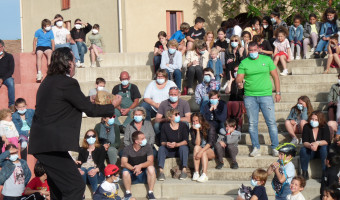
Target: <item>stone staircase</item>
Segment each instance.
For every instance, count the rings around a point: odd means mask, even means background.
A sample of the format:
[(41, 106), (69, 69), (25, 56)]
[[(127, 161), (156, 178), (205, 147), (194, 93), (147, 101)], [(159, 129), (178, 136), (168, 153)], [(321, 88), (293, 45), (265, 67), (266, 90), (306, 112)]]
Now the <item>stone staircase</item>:
[[(235, 199), (237, 195), (237, 189), (242, 183), (249, 185), (249, 177), (256, 168), (267, 168), (270, 164), (278, 159), (270, 155), (270, 140), (267, 127), (264, 121), (262, 113), (259, 113), (259, 138), (261, 145), (262, 157), (250, 158), (248, 155), (251, 150), (251, 142), (248, 130), (248, 120), (246, 116), (244, 118), (244, 124), (242, 132), (242, 138), (239, 144), (239, 153), (237, 158), (240, 168), (237, 170), (232, 170), (227, 159), (225, 159), (225, 166), (220, 170), (215, 170), (216, 160), (209, 161), (209, 167), (208, 171), (209, 181), (203, 184), (191, 181), (189, 178), (185, 181), (175, 180), (171, 178), (170, 169), (178, 164), (179, 160), (174, 158), (170, 158), (166, 160), (165, 170), (167, 178), (164, 182), (156, 182), (154, 191), (157, 198), (168, 199), (179, 199), (183, 200), (198, 199)], [(282, 95), (281, 102), (275, 104), (275, 111), (276, 119), (279, 131), (279, 142), (282, 143), (291, 141), (289, 134), (285, 131), (284, 122), (292, 106), (296, 104), (297, 98), (303, 95), (307, 95), (311, 100), (314, 110), (323, 110), (326, 114), (327, 96), (328, 92), (332, 84), (336, 83), (338, 70), (332, 68), (329, 74), (322, 74), (327, 59), (309, 60), (292, 61), (288, 65), (288, 70), (292, 75), (284, 77), (280, 76), (281, 89)], [(114, 85), (119, 84), (119, 74), (123, 69), (130, 73), (132, 83), (137, 84), (142, 95), (152, 78), (152, 53), (133, 53), (131, 54), (106, 54), (100, 68), (93, 68), (77, 69), (76, 77), (80, 83), (82, 91), (87, 94), (89, 90), (94, 87), (95, 78), (102, 77), (106, 79), (107, 83), (106, 88), (111, 89)], [(313, 165), (321, 161), (314, 160), (309, 170), (311, 178), (308, 182), (306, 187), (303, 193), (306, 199), (318, 199), (320, 186), (318, 180), (321, 176), (321, 168)], [(100, 122), (100, 118), (83, 118), (81, 130), (81, 138), (86, 130), (94, 127), (96, 123)], [(147, 185), (139, 184), (132, 187), (133, 195), (140, 199), (144, 199), (146, 195)], [(195, 102), (193, 96), (181, 96), (181, 98), (188, 101), (191, 107), (192, 112), (196, 112), (200, 109)], [(271, 187), (272, 176), (268, 178), (266, 186), (269, 199), (274, 199), (274, 193)], [(300, 167), (298, 155), (292, 160), (298, 173)], [(192, 156), (189, 157), (189, 167), (193, 169), (193, 163)], [(221, 98), (227, 101), (230, 96), (222, 94)], [(119, 193), (122, 197), (124, 189), (121, 183), (122, 189)], [(86, 197), (91, 196), (88, 190)], [(124, 117), (119, 119), (123, 121)]]

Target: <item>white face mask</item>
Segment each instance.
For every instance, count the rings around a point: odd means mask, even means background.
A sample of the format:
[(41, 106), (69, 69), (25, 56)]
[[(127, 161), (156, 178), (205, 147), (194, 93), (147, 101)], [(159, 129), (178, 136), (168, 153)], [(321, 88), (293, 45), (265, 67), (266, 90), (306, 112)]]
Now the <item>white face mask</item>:
[(99, 31), (97, 29), (93, 29), (92, 32), (93, 34), (97, 34)]
[(63, 21), (57, 21), (56, 24), (58, 27), (62, 27), (63, 25)]
[(51, 30), (51, 26), (47, 26), (46, 28), (45, 26), (45, 31), (50, 31)]
[(268, 28), (268, 25), (263, 25), (264, 29)]
[(104, 87), (98, 86), (97, 90), (100, 91), (104, 90)]
[[(340, 79), (338, 79), (338, 84), (340, 84)], [(0, 55), (1, 55), (1, 54), (0, 53)]]
[(75, 24), (75, 28), (79, 30), (82, 26), (81, 24)]

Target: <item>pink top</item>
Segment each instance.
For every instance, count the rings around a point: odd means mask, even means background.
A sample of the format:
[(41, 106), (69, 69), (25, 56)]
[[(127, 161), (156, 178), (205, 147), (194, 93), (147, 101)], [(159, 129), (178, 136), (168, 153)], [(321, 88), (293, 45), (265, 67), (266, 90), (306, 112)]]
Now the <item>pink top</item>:
[(286, 39), (282, 42), (278, 42), (280, 41), (277, 39), (276, 39), (273, 44), (277, 49), (278, 52), (282, 52), (282, 51), (286, 53), (287, 54), (288, 54), (287, 49), (288, 48), (290, 48), (290, 45), (288, 39)]

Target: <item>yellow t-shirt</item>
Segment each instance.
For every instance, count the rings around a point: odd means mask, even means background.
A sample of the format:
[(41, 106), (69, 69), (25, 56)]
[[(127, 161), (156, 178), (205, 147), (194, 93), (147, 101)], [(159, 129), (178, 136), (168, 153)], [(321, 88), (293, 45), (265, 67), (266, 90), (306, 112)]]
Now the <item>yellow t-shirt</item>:
[(316, 24), (312, 24), (311, 27), (311, 33), (313, 33), (313, 32), (317, 34), (318, 34), (318, 32), (316, 28)]

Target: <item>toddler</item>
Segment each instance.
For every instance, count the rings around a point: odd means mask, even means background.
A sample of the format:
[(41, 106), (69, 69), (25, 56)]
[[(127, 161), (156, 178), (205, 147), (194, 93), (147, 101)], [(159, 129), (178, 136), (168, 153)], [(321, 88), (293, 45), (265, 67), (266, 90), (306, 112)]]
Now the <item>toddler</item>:
[(11, 109), (3, 109), (1, 110), (0, 111), (0, 135), (4, 144), (2, 148), (2, 152), (6, 151), (5, 150), (5, 148), (9, 143), (14, 144), (18, 149), (18, 144), (19, 142), (18, 137), (19, 139), (19, 134), (12, 120), (12, 114), (10, 110)]
[(280, 61), (282, 65), (283, 69), (283, 73), (279, 73), (283, 76), (287, 76), (288, 75), (287, 62), (291, 61), (290, 60), (291, 55), (291, 51), (290, 47), (289, 42), (286, 37), (288, 36), (288, 31), (285, 27), (281, 26), (275, 30), (275, 37), (278, 38), (274, 41), (273, 45), (275, 46), (274, 55), (274, 63), (276, 67), (278, 66), (278, 62)]
[(289, 29), (289, 35), (288, 37), (290, 42), (292, 55), (293, 57), (291, 58), (294, 58), (294, 54), (295, 48), (296, 46), (296, 60), (300, 60), (302, 58), (300, 57), (302, 44), (303, 34), (303, 28), (301, 24), (302, 19), (300, 15), (295, 15), (294, 19), (294, 23)]
[[(100, 62), (104, 60), (99, 56), (100, 53), (104, 53), (103, 50), (104, 45), (103, 41), (103, 37), (99, 34), (100, 27), (98, 24), (94, 24), (92, 31), (92, 33), (89, 37), (88, 40), (90, 43), (90, 45), (89, 49), (91, 54), (91, 67), (96, 67), (96, 62), (95, 64), (96, 59), (99, 63)], [(97, 56), (97, 60), (96, 58)]]
[(292, 180), (290, 187), (292, 193), (288, 195), (287, 196), (287, 200), (305, 200), (305, 199), (301, 192), (303, 191), (305, 186), (306, 186), (306, 180), (301, 176), (295, 176)]
[(339, 56), (340, 52), (340, 46), (338, 42), (338, 34), (335, 34), (329, 37), (328, 52), (327, 66), (325, 72), (324, 70), (324, 74), (328, 74), (329, 72), (330, 67), (335, 68), (339, 68), (340, 64), (340, 60)]
[(217, 81), (221, 81), (221, 79), (223, 76), (223, 68), (221, 60), (218, 57), (219, 52), (217, 48), (212, 48), (210, 54), (211, 59), (208, 62), (207, 66), (208, 68), (212, 68), (214, 72), (216, 82)]
[(321, 23), (318, 20), (317, 22), (317, 18), (316, 14), (313, 13), (309, 15), (309, 22), (306, 22), (304, 29), (304, 38), (303, 43), (304, 59), (306, 59), (307, 49), (308, 49), (308, 45), (312, 45), (311, 52), (315, 52), (314, 51), (317, 45)]

